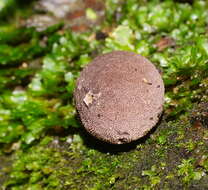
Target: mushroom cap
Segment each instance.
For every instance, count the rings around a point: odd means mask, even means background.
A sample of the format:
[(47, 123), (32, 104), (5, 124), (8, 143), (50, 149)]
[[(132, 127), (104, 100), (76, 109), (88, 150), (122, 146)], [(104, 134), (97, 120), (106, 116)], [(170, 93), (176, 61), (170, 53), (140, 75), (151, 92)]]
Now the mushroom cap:
[(144, 136), (155, 126), (158, 121), (163, 109), (164, 97), (164, 85), (161, 77), (157, 69), (152, 63), (142, 56), (132, 52), (120, 51), (115, 51), (97, 57), (83, 69), (78, 79), (74, 95), (78, 113), (85, 128), (90, 134), (99, 139), (114, 144), (119, 144), (128, 143)]

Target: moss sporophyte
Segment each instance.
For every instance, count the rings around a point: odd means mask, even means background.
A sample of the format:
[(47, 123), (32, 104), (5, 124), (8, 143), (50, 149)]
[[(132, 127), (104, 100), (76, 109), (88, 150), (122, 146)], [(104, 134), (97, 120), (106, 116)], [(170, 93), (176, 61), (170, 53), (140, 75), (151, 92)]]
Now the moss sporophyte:
[[(116, 0), (59, 1), (55, 0), (25, 1), (4, 0), (0, 2), (0, 160), (0, 188), (15, 190), (29, 189), (38, 190), (92, 189), (96, 190), (109, 189), (113, 190), (122, 189), (128, 190), (149, 189), (208, 189), (208, 139), (207, 116), (208, 110), (206, 109), (208, 77), (208, 34), (207, 30), (208, 22), (208, 2), (204, 0), (188, 1), (130, 0), (126, 1)], [(119, 145), (109, 144), (95, 139), (84, 130), (77, 113), (73, 96), (78, 78), (83, 68), (91, 68), (90, 64), (97, 56), (114, 51), (130, 51), (145, 57), (157, 68), (164, 82), (165, 92), (164, 113), (159, 123), (147, 136), (129, 144)], [(87, 110), (102, 96), (102, 92), (87, 88), (82, 98), (83, 105)], [(120, 63), (111, 76), (118, 76), (118, 70), (123, 72), (128, 71), (125, 76), (133, 80), (139, 68), (129, 73), (131, 67), (127, 64), (119, 70)], [(154, 92), (154, 76), (148, 77), (141, 77), (141, 85), (146, 86)], [(130, 116), (131, 112), (122, 108), (121, 104), (120, 113), (124, 113), (124, 117)], [(122, 137), (121, 141), (126, 143), (126, 132), (123, 128), (120, 132)], [(51, 7), (63, 7), (63, 11), (54, 13)], [(95, 118), (102, 120), (103, 113), (98, 112)], [(107, 86), (108, 80), (103, 77), (101, 82)], [(105, 115), (107, 120), (118, 114)], [(101, 83), (96, 84), (93, 78), (93, 86), (100, 87)], [(117, 102), (130, 100), (122, 97)], [(129, 125), (133, 123), (133, 118), (128, 120)], [(136, 92), (137, 88), (133, 88), (130, 93)], [(110, 101), (112, 96), (106, 96)], [(157, 121), (154, 116), (152, 122)], [(160, 108), (156, 113), (162, 112)], [(146, 109), (145, 114), (150, 114)], [(65, 13), (61, 17), (59, 13)]]

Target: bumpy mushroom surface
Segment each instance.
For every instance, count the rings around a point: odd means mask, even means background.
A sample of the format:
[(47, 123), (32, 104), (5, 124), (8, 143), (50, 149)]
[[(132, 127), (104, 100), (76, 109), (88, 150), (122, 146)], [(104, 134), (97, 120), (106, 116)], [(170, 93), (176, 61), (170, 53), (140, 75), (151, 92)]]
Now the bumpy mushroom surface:
[(76, 89), (74, 95), (77, 109), (84, 126), (89, 133), (99, 139), (114, 144), (119, 144), (128, 143), (144, 136), (151, 129), (155, 126), (158, 121), (163, 109), (164, 95), (164, 85), (160, 75), (156, 68), (152, 63), (142, 56), (131, 52), (119, 51), (115, 51), (97, 57), (83, 69), (79, 78), (78, 79)]

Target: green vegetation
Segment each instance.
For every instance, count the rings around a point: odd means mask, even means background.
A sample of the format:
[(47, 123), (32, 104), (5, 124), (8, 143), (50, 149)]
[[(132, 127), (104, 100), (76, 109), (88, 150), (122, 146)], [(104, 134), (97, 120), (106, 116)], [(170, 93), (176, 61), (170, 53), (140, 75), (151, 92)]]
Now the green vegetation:
[[(18, 5), (19, 1), (1, 1), (0, 6), (0, 18), (8, 20), (0, 25), (0, 160), (5, 160), (0, 168), (0, 188), (15, 190), (35, 190), (70, 189), (74, 190), (85, 189), (93, 190), (112, 189), (130, 190), (169, 189), (208, 189), (208, 127), (207, 117), (208, 109), (204, 108), (202, 116), (198, 116), (194, 111), (190, 114), (191, 109), (198, 110), (197, 104), (208, 100), (207, 88), (208, 79), (208, 3), (204, 0), (196, 0), (191, 4), (178, 2), (171, 0), (164, 1), (154, 0), (149, 1), (141, 0), (106, 0), (105, 21), (101, 24), (83, 33), (76, 33), (66, 27), (63, 21), (48, 27), (40, 32), (34, 27), (20, 26), (18, 20), (25, 19), (34, 14), (30, 7), (22, 8)], [(73, 100), (73, 92), (76, 80), (83, 67), (97, 55), (111, 50), (124, 50), (133, 51), (143, 55), (150, 59), (161, 71), (166, 88), (164, 115), (157, 128), (144, 138), (128, 145), (117, 146), (109, 145), (94, 139), (83, 130), (76, 113)], [(96, 20), (97, 16), (93, 9), (89, 8), (86, 13), (90, 20)], [(97, 38), (99, 33), (103, 34), (106, 38)], [(10, 9), (14, 10), (12, 15), (7, 14)]]

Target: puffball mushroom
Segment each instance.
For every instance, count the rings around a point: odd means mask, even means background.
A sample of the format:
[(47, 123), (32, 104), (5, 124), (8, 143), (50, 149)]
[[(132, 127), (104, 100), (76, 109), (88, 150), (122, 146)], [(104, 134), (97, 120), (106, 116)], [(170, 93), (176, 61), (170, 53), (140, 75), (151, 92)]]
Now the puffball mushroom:
[(158, 121), (163, 109), (164, 97), (164, 84), (158, 71), (152, 63), (142, 56), (132, 52), (120, 51), (115, 51), (97, 57), (83, 69), (78, 79), (74, 95), (77, 109), (81, 120), (85, 128), (90, 134), (99, 139), (114, 144), (122, 144), (131, 142), (140, 138), (147, 134), (156, 124)]

